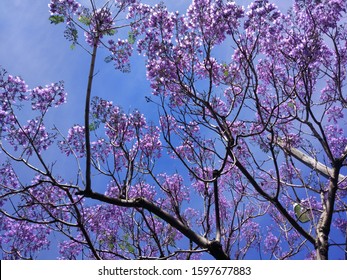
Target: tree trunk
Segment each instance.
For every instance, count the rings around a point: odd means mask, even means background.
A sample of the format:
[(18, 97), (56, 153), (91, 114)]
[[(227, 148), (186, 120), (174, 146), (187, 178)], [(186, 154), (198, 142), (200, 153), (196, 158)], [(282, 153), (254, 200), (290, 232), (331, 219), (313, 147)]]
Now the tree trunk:
[(331, 178), (327, 194), (327, 198), (325, 199), (322, 193), (323, 212), (319, 220), (316, 231), (317, 234), (315, 247), (316, 249), (317, 259), (322, 260), (328, 260), (328, 252), (329, 246), (328, 239), (330, 231), (331, 226), (335, 200), (336, 198), (336, 194), (338, 182), (337, 181), (339, 168), (334, 168), (334, 174), (333, 178)]
[(328, 228), (327, 225), (327, 219), (326, 217), (327, 215), (325, 211), (321, 216), (321, 217), (318, 224), (316, 232), (317, 232), (316, 245), (315, 243), (316, 251), (316, 256), (317, 260), (328, 260), (328, 238), (330, 229), (330, 225)]

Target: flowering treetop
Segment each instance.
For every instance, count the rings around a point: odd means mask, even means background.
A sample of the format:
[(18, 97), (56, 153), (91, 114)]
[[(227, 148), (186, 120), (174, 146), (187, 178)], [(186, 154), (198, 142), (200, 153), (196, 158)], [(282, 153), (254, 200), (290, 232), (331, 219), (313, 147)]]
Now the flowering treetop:
[[(344, 116), (347, 106), (347, 96), (345, 92), (347, 39), (345, 0), (296, 0), (286, 14), (269, 1), (259, 0), (245, 8), (232, 1), (193, 0), (186, 13), (170, 12), (163, 3), (152, 6), (136, 1), (107, 1), (99, 8), (91, 0), (89, 7), (72, 0), (52, 0), (49, 6), (51, 23), (66, 23), (65, 38), (89, 52), (91, 59), (85, 102), (84, 124), (74, 124), (65, 135), (56, 128), (47, 129), (43, 123), (50, 109), (66, 102), (66, 94), (62, 82), (29, 90), (21, 78), (8, 75), (3, 69), (0, 76), (1, 162), (1, 243), (4, 258), (35, 258), (39, 252), (50, 247), (50, 234), (59, 233), (64, 237), (59, 245), (61, 258), (124, 259), (186, 259), (203, 258), (208, 254), (217, 259), (270, 258), (346, 258), (347, 210), (347, 182), (346, 175), (347, 140)], [(157, 123), (137, 110), (127, 114), (110, 100), (92, 94), (92, 85), (98, 48), (110, 51), (105, 61), (114, 63), (115, 69), (130, 72), (130, 57), (135, 49), (146, 58), (147, 77), (154, 95), (147, 99), (159, 113)], [(76, 162), (76, 180), (64, 180), (44, 153), (55, 147), (70, 160)], [(22, 124), (18, 109), (28, 105), (36, 116)], [(120, 39), (117, 32), (127, 28), (128, 39)], [(18, 168), (26, 168), (27, 174), (23, 178)], [(100, 177), (105, 183), (101, 187), (95, 183)], [(85, 37), (84, 43), (79, 37), (81, 31)], [(173, 161), (179, 169), (171, 169)], [(126, 20), (118, 20), (127, 13)]]

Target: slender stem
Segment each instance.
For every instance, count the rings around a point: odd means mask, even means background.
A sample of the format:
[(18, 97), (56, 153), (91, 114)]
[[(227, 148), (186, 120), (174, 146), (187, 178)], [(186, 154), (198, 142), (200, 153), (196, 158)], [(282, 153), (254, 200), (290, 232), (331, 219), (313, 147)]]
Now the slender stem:
[(95, 64), (96, 58), (98, 38), (96, 36), (94, 43), (89, 72), (87, 90), (86, 94), (85, 107), (85, 136), (86, 158), (86, 187), (85, 191), (88, 193), (91, 192), (91, 160), (90, 137), (90, 131), (89, 127), (90, 119), (90, 105), (92, 86), (93, 81)]

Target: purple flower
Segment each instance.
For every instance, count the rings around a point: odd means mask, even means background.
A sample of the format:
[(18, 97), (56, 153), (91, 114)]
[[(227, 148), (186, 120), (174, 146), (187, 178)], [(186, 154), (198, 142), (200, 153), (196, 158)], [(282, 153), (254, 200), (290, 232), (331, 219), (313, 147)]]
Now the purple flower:
[(79, 9), (82, 6), (77, 1), (73, 0), (51, 0), (49, 5), (47, 6), (51, 9), (50, 10), (51, 15), (62, 15), (64, 16), (77, 13)]
[(60, 150), (68, 156), (72, 154), (73, 154), (79, 158), (81, 158), (85, 156), (85, 137), (84, 139), (85, 128), (82, 126), (76, 125), (69, 129), (68, 134), (65, 140), (59, 142), (59, 146)]
[(272, 254), (270, 255), (274, 254), (278, 255), (280, 251), (280, 243), (279, 238), (274, 235), (270, 230), (264, 240), (264, 244), (265, 252)]
[(62, 104), (66, 103), (66, 91), (65, 93), (63, 82), (52, 84), (51, 85), (44, 87), (37, 87), (30, 91), (29, 96), (31, 100), (32, 104), (32, 109), (34, 110), (38, 110), (43, 113), (47, 111), (49, 107), (53, 105), (56, 107)]

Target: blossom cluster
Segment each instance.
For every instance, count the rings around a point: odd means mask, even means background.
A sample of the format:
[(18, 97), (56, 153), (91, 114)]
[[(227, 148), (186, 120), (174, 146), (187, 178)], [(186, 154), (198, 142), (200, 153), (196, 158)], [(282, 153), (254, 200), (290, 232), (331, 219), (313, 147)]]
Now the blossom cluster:
[[(43, 117), (47, 112), (48, 108), (52, 106), (59, 106), (66, 102), (66, 93), (62, 82), (56, 83), (43, 87), (39, 87), (29, 90), (24, 80), (19, 77), (15, 77), (11, 75), (7, 75), (5, 70), (1, 68), (0, 83), (0, 112), (1, 128), (0, 132), (5, 132), (2, 136), (13, 148), (15, 151), (19, 150), (23, 150), (26, 155), (31, 156), (34, 152), (39, 154), (53, 144), (54, 134), (47, 131), (43, 121)], [(27, 120), (27, 124), (21, 124), (16, 115), (18, 109), (21, 109), (27, 102), (31, 104), (31, 108), (33, 112), (37, 111), (38, 115), (31, 119)]]
[[(100, 130), (105, 136), (92, 139), (90, 144), (94, 159), (101, 162), (106, 163), (109, 157), (113, 158), (115, 171), (121, 171), (131, 161), (135, 160), (137, 165), (144, 167), (153, 159), (161, 157), (161, 145), (159, 128), (152, 125), (148, 125), (143, 114), (136, 110), (132, 113), (126, 114), (122, 111), (120, 107), (113, 105), (112, 102), (96, 97), (92, 102), (91, 114), (93, 122), (88, 129), (93, 131)], [(67, 137), (59, 143), (60, 150), (68, 156), (72, 154), (78, 158), (85, 157), (86, 153), (85, 140), (85, 127), (80, 125), (75, 125), (69, 129)], [(103, 123), (103, 127), (99, 126)]]
[(0, 229), (3, 233), (1, 240), (2, 245), (7, 252), (4, 256), (5, 259), (33, 259), (37, 257), (37, 253), (43, 250), (48, 250), (51, 242), (47, 238), (51, 232), (49, 228), (45, 225), (35, 224), (25, 221), (18, 221), (7, 218), (2, 216), (0, 219)]
[(0, 185), (1, 189), (0, 194), (1, 198), (0, 203), (0, 208), (4, 205), (7, 200), (7, 195), (11, 193), (12, 191), (16, 191), (19, 189), (20, 185), (17, 175), (12, 166), (9, 162), (5, 162), (7, 163), (1, 163), (0, 170)]
[(85, 133), (84, 135), (85, 128), (82, 126), (76, 125), (69, 129), (68, 134), (65, 140), (59, 142), (59, 146), (62, 152), (63, 152), (68, 156), (73, 153), (73, 154), (79, 158), (80, 158), (85, 156)]
[(30, 156), (35, 152), (40, 154), (43, 151), (48, 149), (53, 142), (52, 137), (53, 139), (53, 133), (48, 133), (40, 118), (37, 119), (33, 119), (28, 121), (27, 125), (22, 126), (17, 128), (13, 126), (7, 130), (7, 135), (6, 139), (8, 143), (12, 145), (15, 151), (23, 149), (26, 155)]
[[(214, 79), (218, 80), (218, 73), (220, 66), (215, 59), (211, 56), (207, 59), (203, 58), (204, 54), (211, 46), (220, 44), (227, 36), (236, 31), (239, 21), (243, 14), (243, 9), (231, 2), (223, 3), (223, 1), (207, 1), (194, 1), (184, 17), (178, 13), (171, 13), (162, 4), (151, 7), (143, 4), (139, 4), (131, 9), (130, 16), (134, 18), (136, 16), (142, 19), (139, 25), (134, 25), (134, 34), (141, 33), (145, 35), (139, 39), (138, 46), (138, 51), (146, 55), (149, 59), (147, 63), (147, 75), (155, 94), (164, 93), (171, 93), (173, 103), (181, 104), (185, 102), (182, 95), (182, 91), (178, 85), (180, 79), (187, 80), (194, 73), (198, 73), (201, 79), (207, 77), (212, 71)], [(183, 75), (176, 75), (179, 73), (185, 74)]]
[(48, 3), (48, 5), (51, 15), (61, 15), (65, 16), (70, 14), (74, 14), (78, 12), (81, 6), (81, 4), (74, 0), (51, 0), (49, 5)]
[(118, 39), (117, 43), (112, 40), (108, 41), (109, 45), (109, 49), (112, 54), (112, 55), (107, 58), (107, 61), (111, 61), (111, 59), (114, 63), (115, 69), (118, 69), (122, 71), (122, 72), (126, 72), (130, 71), (130, 57), (132, 54), (133, 49), (132, 45), (128, 40), (124, 40)]
[(27, 99), (27, 95), (26, 95), (28, 88), (24, 80), (19, 77), (15, 77), (11, 75), (7, 75), (6, 69), (0, 68), (0, 113), (1, 127), (3, 131), (5, 128), (5, 124), (14, 122), (14, 117), (11, 111), (12, 107), (11, 108), (12, 104), (17, 104), (22, 101)]
[(67, 95), (64, 89), (64, 85), (63, 82), (58, 82), (60, 83), (55, 83), (44, 87), (40, 86), (35, 88), (30, 91), (29, 96), (30, 99), (32, 104), (32, 109), (34, 110), (38, 110), (43, 113), (47, 111), (48, 107), (53, 106), (57, 107), (62, 104), (66, 103), (66, 95)]
[(157, 178), (160, 183), (160, 185), (165, 194), (166, 194), (167, 198), (163, 200), (163, 207), (164, 207), (171, 210), (172, 211), (177, 207), (181, 206), (182, 202), (184, 201), (188, 201), (190, 200), (190, 196), (188, 188), (184, 185), (184, 181), (183, 177), (178, 174), (169, 175), (165, 173), (157, 174)]
[(224, 41), (227, 35), (233, 34), (240, 23), (239, 20), (244, 16), (244, 9), (240, 7), (234, 2), (225, 2), (220, 0), (216, 1), (206, 0), (194, 0), (188, 9), (186, 23), (188, 28), (195, 32), (205, 42), (212, 42), (217, 45)]
[[(90, 7), (85, 4), (83, 5), (77, 1), (73, 0), (52, 0), (49, 5), (50, 17), (51, 23), (60, 24), (58, 23), (66, 22), (66, 29), (64, 33), (66, 39), (73, 42), (72, 47), (74, 47), (78, 43), (79, 34), (79, 30), (83, 31), (86, 43), (91, 47), (100, 46), (101, 41), (105, 35), (111, 36), (117, 33), (120, 27), (116, 26), (116, 18), (120, 15), (125, 14), (127, 8), (130, 7), (135, 6), (137, 2), (136, 0), (125, 0), (109, 1), (98, 10), (92, 2)], [(113, 60), (115, 63), (116, 69), (121, 69), (124, 71), (129, 68), (122, 65), (125, 60), (128, 67), (129, 50), (131, 53), (131, 46), (124, 40), (120, 40), (114, 44), (112, 39), (108, 42), (110, 46), (106, 46), (106, 42), (102, 44), (110, 50), (111, 54), (106, 60), (109, 61)]]
[(89, 31), (85, 32), (85, 35), (86, 41), (90, 46), (94, 46), (95, 44), (99, 45), (99, 40), (102, 39), (105, 34), (112, 34), (113, 28), (113, 18), (112, 14), (110, 10), (106, 8), (102, 8), (95, 11), (90, 21), (89, 27)]

